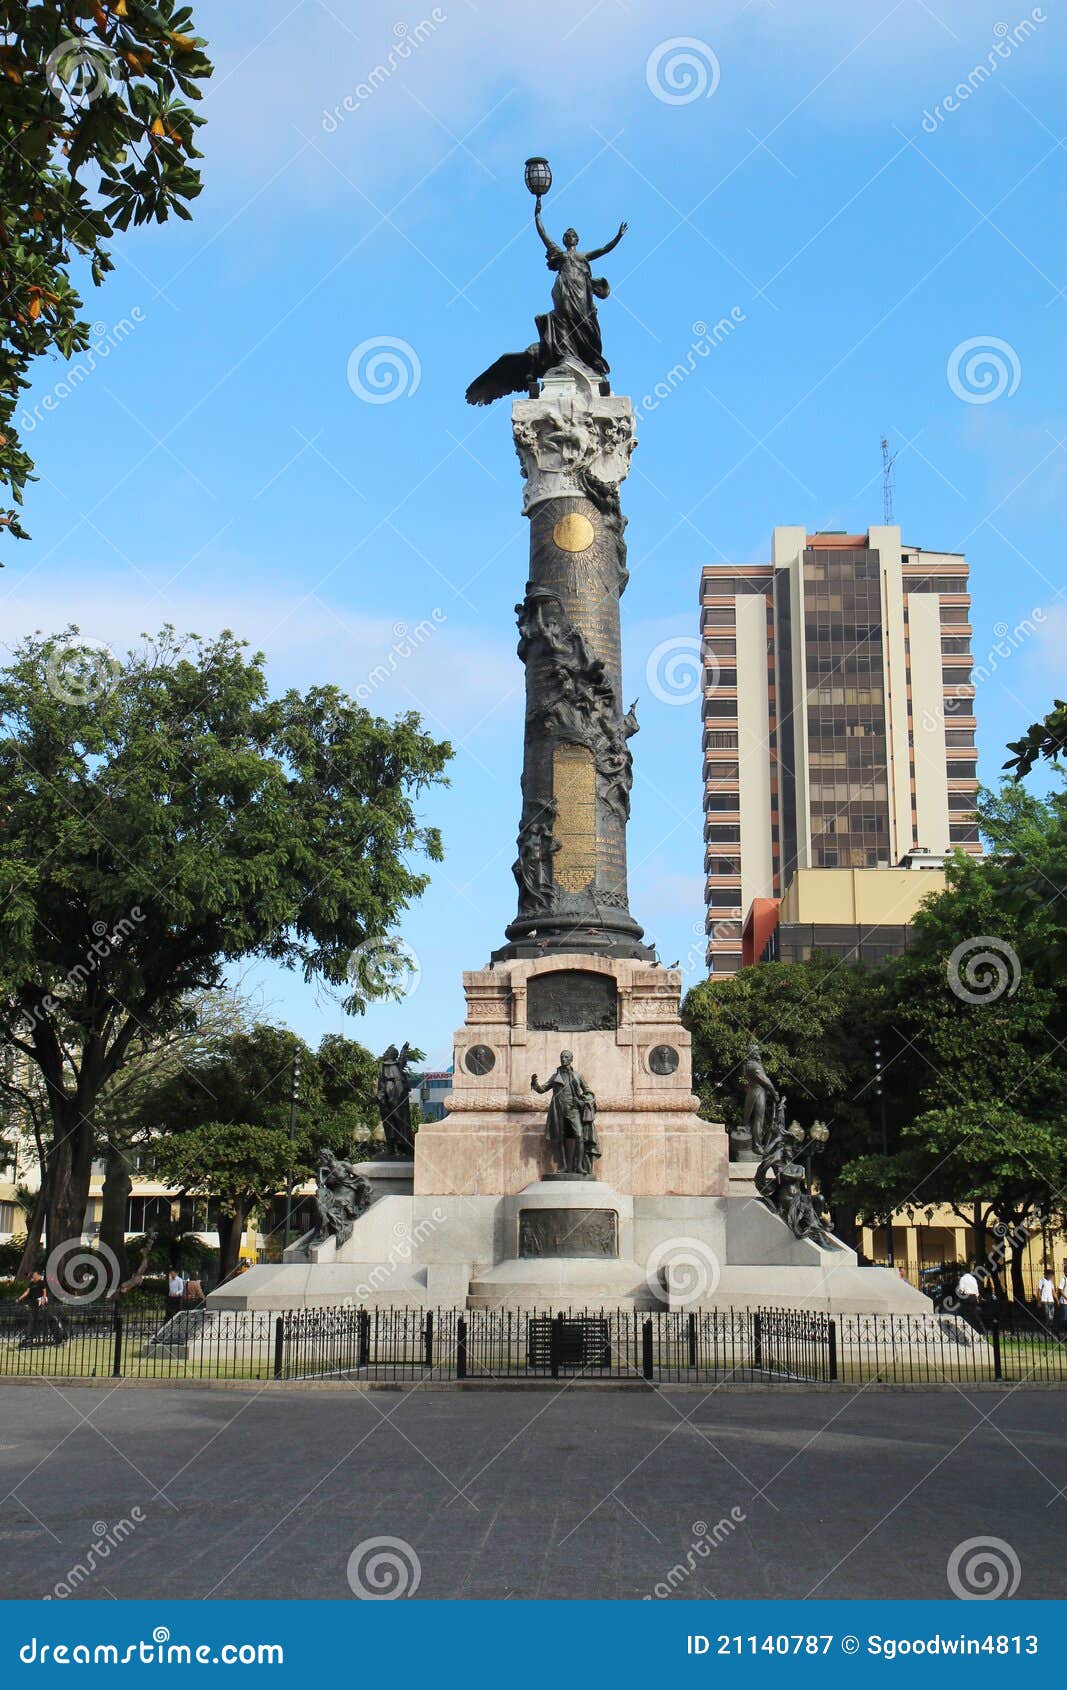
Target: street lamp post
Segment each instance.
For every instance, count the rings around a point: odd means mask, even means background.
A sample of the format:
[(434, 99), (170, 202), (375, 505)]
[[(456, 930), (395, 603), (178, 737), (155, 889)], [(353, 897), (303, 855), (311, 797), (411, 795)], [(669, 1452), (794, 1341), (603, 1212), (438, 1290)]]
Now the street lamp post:
[[(881, 1132), (881, 1146), (883, 1157), (888, 1156), (888, 1145), (885, 1103), (882, 1080), (881, 1041), (875, 1038), (874, 1045), (875, 1090), (879, 1105)], [(893, 1237), (893, 1213), (891, 1208), (887, 1211), (886, 1224), (887, 1266), (892, 1269), (895, 1265)]]
[(299, 1098), (300, 1078), (300, 1050), (296, 1049), (293, 1057), (291, 1077), (288, 1135), (289, 1144), (285, 1226), (285, 1247), (289, 1246), (292, 1220), (292, 1198), (293, 1180), (292, 1169), (296, 1114), (296, 1106)]

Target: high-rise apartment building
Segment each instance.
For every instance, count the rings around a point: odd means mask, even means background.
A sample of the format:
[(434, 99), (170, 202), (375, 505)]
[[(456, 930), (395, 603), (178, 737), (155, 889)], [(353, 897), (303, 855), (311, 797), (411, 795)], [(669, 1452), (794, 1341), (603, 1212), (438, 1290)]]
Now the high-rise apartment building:
[(755, 566), (707, 565), (701, 575), (701, 609), (704, 664), (703, 734), (708, 962), (715, 974), (740, 968), (742, 923), (756, 900), (780, 899), (801, 869), (887, 869), (925, 851), (935, 861), (953, 848), (980, 851), (973, 813), (977, 784), (967, 561), (962, 556), (901, 545), (900, 528), (886, 525), (859, 535), (779, 527), (773, 533), (770, 563)]

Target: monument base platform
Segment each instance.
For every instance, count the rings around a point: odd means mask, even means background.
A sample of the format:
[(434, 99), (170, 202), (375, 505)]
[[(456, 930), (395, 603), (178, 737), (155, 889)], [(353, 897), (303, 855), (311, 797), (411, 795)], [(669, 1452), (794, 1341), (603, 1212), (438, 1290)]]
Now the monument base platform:
[(760, 1200), (736, 1197), (627, 1196), (598, 1181), (538, 1181), (509, 1196), (384, 1196), (358, 1222), (346, 1245), (294, 1246), (284, 1263), (256, 1266), (208, 1298), (213, 1309), (269, 1309), (395, 1306), (608, 1309), (792, 1308), (841, 1315), (930, 1314), (930, 1301), (889, 1269), (860, 1267), (851, 1249), (826, 1250), (797, 1238)]

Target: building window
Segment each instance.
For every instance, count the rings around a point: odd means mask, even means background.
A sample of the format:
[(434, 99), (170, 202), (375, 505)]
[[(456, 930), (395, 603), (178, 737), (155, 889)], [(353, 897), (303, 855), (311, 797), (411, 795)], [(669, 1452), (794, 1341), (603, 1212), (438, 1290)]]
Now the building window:
[(735, 910), (740, 908), (740, 887), (719, 889), (715, 888), (711, 889), (708, 896), (709, 907)]
[(704, 712), (705, 716), (737, 717), (737, 698), (723, 698), (711, 697), (704, 700)]
[(734, 731), (713, 730), (708, 733), (708, 749), (713, 750), (736, 750), (738, 746), (738, 733)]
[(946, 746), (955, 749), (974, 748), (975, 742), (974, 730), (964, 729), (946, 729), (945, 736)]
[(713, 955), (709, 960), (709, 969), (712, 974), (727, 974), (740, 972), (742, 964), (741, 953), (723, 953)]
[(974, 779), (976, 763), (969, 761), (955, 761), (949, 760), (946, 765), (948, 779), (960, 779), (965, 780)]
[(970, 639), (965, 636), (942, 636), (941, 643), (941, 648), (943, 655), (965, 654), (970, 656)]
[(739, 792), (710, 792), (705, 795), (705, 808), (710, 811), (737, 811), (739, 807)]
[(949, 792), (948, 797), (948, 807), (950, 812), (964, 812), (969, 814), (974, 812), (976, 805), (976, 792), (967, 793)]
[(729, 842), (740, 843), (740, 824), (710, 824), (707, 829), (707, 838), (709, 842), (718, 842), (722, 843)]
[(734, 627), (736, 619), (733, 607), (708, 606), (703, 610), (705, 626), (714, 627)]
[(740, 876), (740, 859), (728, 857), (714, 857), (709, 860), (707, 871), (709, 876)]
[(737, 780), (739, 776), (739, 764), (735, 761), (716, 761), (709, 764), (708, 778), (713, 781), (724, 780)]
[(970, 620), (970, 611), (966, 606), (946, 605), (941, 607), (940, 619), (943, 625), (967, 625)]
[(954, 823), (950, 823), (950, 842), (954, 844), (966, 844), (970, 843), (977, 844), (979, 840), (979, 831), (977, 826)]

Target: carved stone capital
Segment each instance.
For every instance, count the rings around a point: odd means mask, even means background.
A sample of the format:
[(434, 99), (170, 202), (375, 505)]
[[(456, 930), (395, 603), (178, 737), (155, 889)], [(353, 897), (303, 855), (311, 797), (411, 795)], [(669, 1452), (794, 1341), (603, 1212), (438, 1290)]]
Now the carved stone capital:
[(604, 395), (578, 370), (569, 366), (548, 374), (541, 397), (514, 401), (512, 409), (513, 435), (526, 484), (523, 509), (527, 514), (538, 502), (563, 496), (589, 496), (591, 485), (615, 492), (627, 475), (636, 440), (632, 407), (627, 396)]

